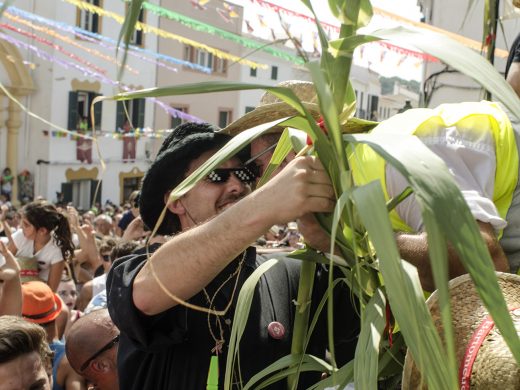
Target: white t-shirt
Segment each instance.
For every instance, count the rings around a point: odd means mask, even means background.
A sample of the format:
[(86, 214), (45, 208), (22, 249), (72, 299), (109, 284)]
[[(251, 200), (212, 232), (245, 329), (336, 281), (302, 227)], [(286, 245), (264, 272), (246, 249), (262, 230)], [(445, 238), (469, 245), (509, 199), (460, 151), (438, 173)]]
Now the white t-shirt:
[(18, 250), (16, 254), (13, 254), (17, 257), (27, 257), (29, 258), (35, 256), (38, 263), (39, 276), (43, 281), (47, 282), (49, 277), (49, 270), (51, 265), (64, 261), (63, 256), (60, 249), (53, 238), (42, 248), (38, 252), (34, 253), (34, 240), (29, 240), (24, 236), (23, 231), (19, 228), (12, 236), (14, 242)]

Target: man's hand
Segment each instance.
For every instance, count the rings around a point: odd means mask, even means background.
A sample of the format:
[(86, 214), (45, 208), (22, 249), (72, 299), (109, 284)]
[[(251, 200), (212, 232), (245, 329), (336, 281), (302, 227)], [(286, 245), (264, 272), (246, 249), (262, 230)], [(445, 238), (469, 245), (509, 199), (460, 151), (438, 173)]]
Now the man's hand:
[(313, 156), (307, 156), (294, 159), (277, 175), (253, 194), (257, 199), (259, 211), (270, 217), (269, 226), (279, 223), (285, 223), (302, 217), (309, 213), (320, 212), (332, 212), (336, 201), (334, 191), (328, 175), (324, 169), (319, 159)]

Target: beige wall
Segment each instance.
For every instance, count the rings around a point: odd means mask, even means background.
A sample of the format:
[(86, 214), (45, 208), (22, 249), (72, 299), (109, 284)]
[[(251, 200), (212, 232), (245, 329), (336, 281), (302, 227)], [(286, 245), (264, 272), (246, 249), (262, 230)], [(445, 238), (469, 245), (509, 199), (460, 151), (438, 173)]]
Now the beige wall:
[[(235, 92), (220, 93), (165, 97), (160, 99), (173, 106), (187, 106), (189, 114), (214, 124), (218, 124), (218, 109), (233, 109), (233, 120), (239, 116), (238, 108), (239, 94)], [(157, 72), (157, 86), (161, 87), (208, 81), (226, 81), (231, 82), (240, 80), (240, 69), (242, 65), (236, 64), (231, 65), (228, 60), (229, 69), (226, 76), (210, 75), (178, 65), (178, 74), (159, 68)], [(240, 34), (242, 23), (242, 7), (235, 7), (240, 17), (232, 19), (232, 23), (226, 23), (211, 6), (206, 11), (198, 11), (188, 1), (163, 4), (174, 11), (201, 21), (235, 33)], [(210, 34), (199, 32), (165, 18), (160, 18), (160, 28), (178, 35), (188, 37), (193, 40), (230, 53), (239, 56), (241, 55), (241, 47), (231, 41), (222, 39)], [(172, 40), (160, 38), (158, 52), (180, 59), (184, 59), (184, 44)], [(157, 107), (155, 115), (155, 129), (162, 129), (169, 128), (172, 120), (166, 112)]]

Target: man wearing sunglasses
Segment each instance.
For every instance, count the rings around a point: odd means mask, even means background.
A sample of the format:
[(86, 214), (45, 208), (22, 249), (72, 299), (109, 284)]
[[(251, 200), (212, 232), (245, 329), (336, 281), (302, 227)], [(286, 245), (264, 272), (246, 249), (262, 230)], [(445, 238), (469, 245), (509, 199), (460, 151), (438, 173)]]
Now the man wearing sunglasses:
[[(247, 150), (240, 152), (220, 165), (177, 200), (168, 201), (171, 190), (203, 164), (231, 138), (206, 124), (187, 123), (176, 128), (166, 139), (143, 180), (140, 201), (140, 210), (143, 221), (153, 230), (157, 226), (157, 234), (175, 235), (160, 247), (151, 245), (148, 250), (151, 255), (135, 255), (116, 260), (107, 278), (108, 306), (111, 316), (121, 332), (118, 359), (120, 389), (184, 389), (223, 388), (227, 356), (237, 297), (246, 279), (266, 260), (257, 254), (251, 244), (274, 224), (291, 221), (306, 213), (333, 211), (334, 195), (329, 179), (320, 162), (312, 157), (295, 158), (273, 179), (261, 188), (251, 193), (250, 185), (256, 178), (254, 169), (244, 164), (250, 156)], [(233, 370), (232, 381), (241, 381), (245, 385), (252, 376), (290, 352), (295, 310), (293, 302), (297, 296), (300, 262), (281, 258), (257, 283), (249, 317), (240, 345), (240, 361)], [(347, 304), (338, 319), (337, 329), (353, 331), (347, 338), (336, 337), (343, 346), (335, 358), (348, 361), (354, 356), (352, 341), (357, 333), (357, 321), (349, 299), (344, 299)], [(308, 353), (324, 359), (327, 342), (326, 327), (320, 320), (309, 344)], [(325, 291), (327, 274), (317, 275), (313, 304), (317, 304)], [(304, 389), (319, 380), (321, 373), (303, 374), (299, 383)], [(287, 385), (284, 380), (274, 384), (271, 389), (285, 389)], [(342, 291), (346, 298), (350, 293)]]
[(79, 374), (88, 380), (91, 385), (88, 389), (105, 390), (119, 389), (117, 371), (117, 354), (119, 339), (119, 332), (113, 323), (108, 313), (108, 309), (99, 309), (82, 317), (75, 322), (72, 326), (67, 337), (66, 350), (67, 357), (72, 368)]

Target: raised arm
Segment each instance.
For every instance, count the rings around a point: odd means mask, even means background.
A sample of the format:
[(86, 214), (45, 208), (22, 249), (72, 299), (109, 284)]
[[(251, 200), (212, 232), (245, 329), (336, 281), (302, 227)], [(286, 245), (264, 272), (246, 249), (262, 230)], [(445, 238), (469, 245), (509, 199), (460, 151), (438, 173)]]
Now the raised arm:
[(185, 301), (200, 291), (230, 262), (243, 251), (272, 225), (276, 223), (284, 223), (299, 217), (309, 212), (331, 212), (334, 205), (334, 193), (330, 181), (319, 160), (313, 157), (302, 157), (292, 161), (284, 170), (263, 187), (249, 195), (209, 221), (174, 237), (155, 252), (136, 277), (133, 287), (133, 297), (136, 307), (144, 313), (150, 315), (160, 313), (178, 304), (163, 292), (152, 275), (150, 263), (153, 263), (155, 271), (162, 283), (168, 287), (173, 294)]
[[(428, 291), (433, 291), (435, 288), (428, 253), (427, 236), (425, 232), (420, 234), (397, 234), (397, 242), (402, 257), (417, 267), (423, 288)], [(478, 221), (480, 232), (487, 246), (497, 271), (505, 272), (509, 271), (509, 267), (507, 259), (496, 237), (492, 225)], [(467, 272), (458, 257), (455, 251), (452, 247), (448, 247), (449, 275), (450, 279), (463, 274)]]

